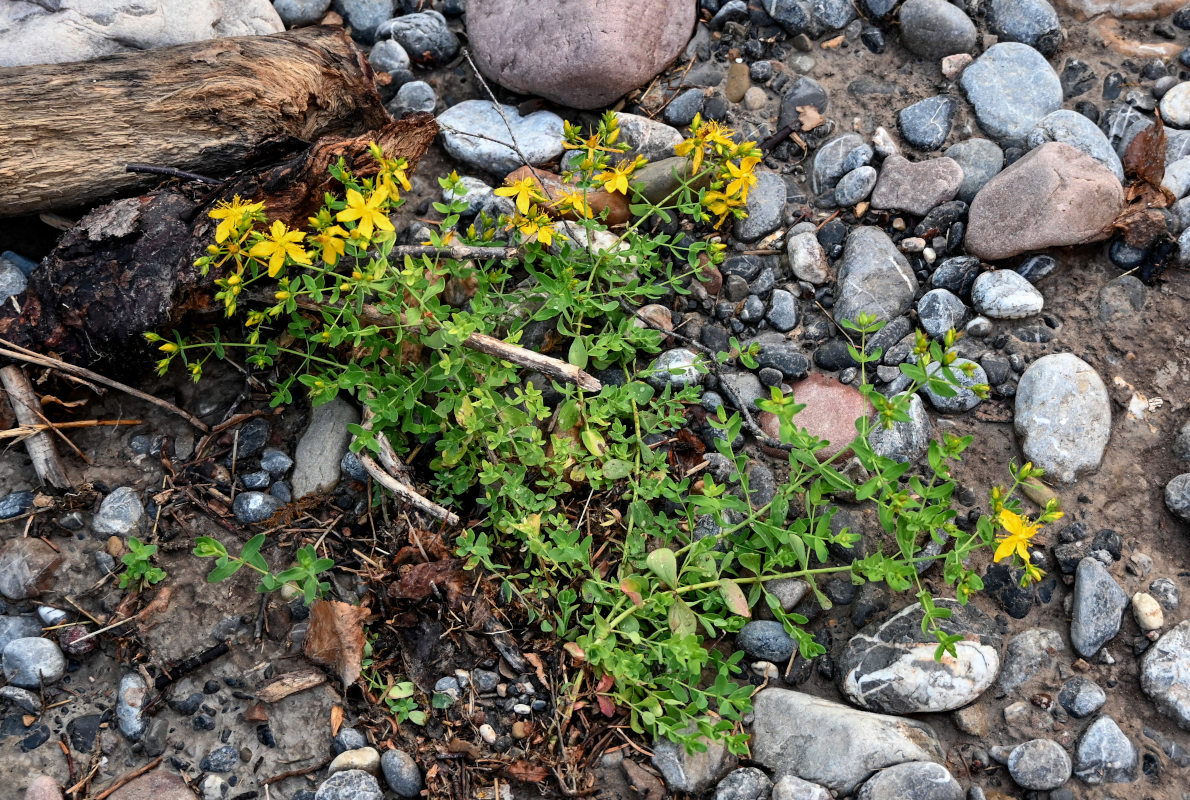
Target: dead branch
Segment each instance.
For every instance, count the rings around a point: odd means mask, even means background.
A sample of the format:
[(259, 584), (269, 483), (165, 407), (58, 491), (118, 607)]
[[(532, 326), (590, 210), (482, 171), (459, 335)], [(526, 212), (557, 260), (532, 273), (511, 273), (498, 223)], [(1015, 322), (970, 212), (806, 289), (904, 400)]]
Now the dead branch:
[[(23, 427), (41, 426), (43, 419), (40, 403), (28, 378), (19, 366), (11, 365), (0, 368), (0, 380), (7, 394), (18, 422)], [(38, 478), (44, 483), (59, 489), (69, 489), (71, 485), (50, 434), (44, 430), (30, 434), (23, 440)]]

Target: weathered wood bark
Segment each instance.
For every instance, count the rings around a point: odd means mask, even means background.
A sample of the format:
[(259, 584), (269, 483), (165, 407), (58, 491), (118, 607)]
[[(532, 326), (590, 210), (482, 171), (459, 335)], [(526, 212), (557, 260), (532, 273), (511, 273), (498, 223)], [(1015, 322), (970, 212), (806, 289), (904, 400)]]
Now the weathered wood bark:
[[(6, 392), (19, 425), (34, 426), (44, 423), (40, 402), (25, 372), (18, 366), (10, 365), (0, 369), (0, 381)], [(51, 434), (45, 431), (33, 434), (25, 439), (26, 448), (38, 478), (44, 483), (59, 489), (67, 489), (72, 486), (58, 454)]]
[(140, 338), (142, 332), (177, 327), (188, 314), (212, 310), (214, 276), (202, 277), (192, 265), (213, 239), (214, 222), (205, 213), (217, 202), (236, 195), (265, 203), (270, 216), (303, 228), (330, 185), (325, 166), (341, 156), (362, 175), (375, 174), (375, 163), (367, 152), (368, 141), (377, 141), (388, 157), (405, 157), (412, 171), (435, 137), (438, 128), (430, 114), (417, 114), (382, 126), (379, 130), (354, 138), (327, 137), (288, 161), (261, 171), (242, 175), (217, 187), (198, 184), (170, 186), (148, 195), (115, 201), (92, 212), (62, 236), (57, 246), (30, 277), (27, 290), (16, 298), (19, 314), (9, 302), (0, 306), (0, 338), (80, 364), (104, 363), (105, 370), (127, 373), (142, 368), (149, 354)]
[(326, 136), (349, 136), (380, 128), (391, 121), (375, 89), (370, 68), (342, 28), (312, 27), (270, 36), (229, 38), (109, 57), (87, 62), (0, 69), (0, 216), (14, 216), (60, 207), (74, 207), (159, 184), (160, 177), (124, 172), (127, 163), (140, 162), (222, 177), (251, 164), (270, 161)]

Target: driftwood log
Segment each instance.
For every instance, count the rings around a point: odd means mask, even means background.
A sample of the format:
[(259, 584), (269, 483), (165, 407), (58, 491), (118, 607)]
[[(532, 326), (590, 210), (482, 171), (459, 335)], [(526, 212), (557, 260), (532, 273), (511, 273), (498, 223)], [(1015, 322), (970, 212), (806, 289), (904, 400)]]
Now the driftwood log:
[(371, 69), (342, 28), (314, 27), (268, 36), (228, 38), (108, 57), (86, 62), (0, 69), (0, 217), (23, 215), (55, 208), (83, 206), (110, 197), (150, 188), (161, 180), (155, 176), (125, 172), (126, 164), (138, 162), (223, 177), (247, 166), (266, 164), (327, 136), (344, 137), (381, 129), (391, 121), (375, 88)]
[(412, 169), (424, 154), (438, 130), (430, 114), (418, 114), (381, 125), (377, 130), (353, 138), (327, 137), (280, 164), (259, 171), (246, 173), (216, 186), (201, 184), (170, 185), (142, 196), (118, 200), (94, 210), (61, 237), (57, 245), (31, 275), (27, 289), (12, 302), (0, 306), (0, 339), (77, 364), (102, 364), (105, 370), (126, 374), (142, 369), (148, 357), (141, 333), (177, 327), (191, 314), (213, 310), (213, 276), (202, 277), (192, 265), (213, 239), (214, 223), (206, 214), (217, 202), (237, 196), (265, 203), (269, 216), (303, 228), (331, 185), (326, 167), (341, 156), (361, 175), (375, 174), (376, 166), (368, 151), (368, 142), (377, 141), (388, 157), (404, 157)]

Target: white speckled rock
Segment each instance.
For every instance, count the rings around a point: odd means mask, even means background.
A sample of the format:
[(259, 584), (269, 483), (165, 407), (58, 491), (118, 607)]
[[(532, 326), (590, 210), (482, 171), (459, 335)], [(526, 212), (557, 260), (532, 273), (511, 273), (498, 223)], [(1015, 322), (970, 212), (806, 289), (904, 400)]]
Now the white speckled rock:
[(1179, 128), (1185, 128), (1190, 127), (1190, 82), (1183, 82), (1176, 85), (1163, 96), (1159, 104), (1162, 120), (1168, 125)]
[(1141, 687), (1162, 713), (1169, 717), (1183, 730), (1190, 731), (1190, 620), (1184, 620), (1161, 637), (1156, 644), (1147, 650), (1141, 661)]
[(976, 279), (972, 288), (972, 302), (979, 313), (994, 319), (1021, 319), (1040, 313), (1044, 305), (1044, 299), (1040, 292), (1025, 278), (1013, 270), (998, 270), (981, 273)]
[(1071, 483), (1081, 474), (1098, 468), (1111, 433), (1111, 413), (1109, 397), (1103, 381), (1091, 366), (1072, 354), (1060, 353), (1042, 357), (1028, 367), (1018, 385), (1015, 406), (1015, 426), (1025, 457), (1062, 483)]
[(448, 109), (436, 118), (443, 129), (442, 136), (444, 146), (451, 156), (473, 167), (503, 176), (523, 165), (520, 157), (510, 145), (514, 141), (531, 164), (540, 164), (558, 157), (562, 152), (563, 119), (549, 111), (540, 111), (521, 117), (514, 106), (500, 106), (512, 129), (512, 138), (500, 113), (491, 102), (483, 100), (467, 100)]
[(937, 642), (934, 635), (921, 632), (923, 609), (919, 602), (908, 606), (886, 621), (869, 625), (850, 640), (839, 660), (840, 687), (851, 702), (868, 710), (891, 714), (933, 713), (955, 709), (973, 702), (995, 681), (1000, 669), (1002, 640), (992, 620), (972, 605), (964, 606), (953, 600), (938, 600), (938, 606), (952, 611), (952, 617), (938, 622), (945, 632), (965, 637), (956, 645), (957, 657), (934, 658)]

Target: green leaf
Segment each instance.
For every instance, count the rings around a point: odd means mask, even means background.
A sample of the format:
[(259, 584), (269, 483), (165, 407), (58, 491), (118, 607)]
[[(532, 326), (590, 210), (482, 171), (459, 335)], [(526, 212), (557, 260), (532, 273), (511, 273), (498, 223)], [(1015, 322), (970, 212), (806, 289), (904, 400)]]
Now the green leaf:
[(258, 554), (261, 547), (266, 539), (265, 534), (261, 533), (255, 535), (245, 543), (241, 551), (240, 558), (245, 561), (251, 563)]
[(581, 369), (585, 369), (588, 364), (588, 352), (582, 336), (578, 336), (573, 340), (569, 350), (568, 357), (569, 363)]
[(687, 604), (679, 598), (670, 609), (668, 616), (668, 623), (672, 632), (679, 636), (687, 636), (695, 633), (697, 626), (697, 617)]
[(749, 618), (751, 617), (751, 612), (746, 598), (738, 584), (731, 580), (727, 579), (723, 579), (720, 584), (720, 592), (728, 608), (737, 615)]
[(243, 561), (233, 560), (224, 560), (221, 558), (218, 564), (208, 575), (206, 579), (210, 583), (218, 583), (234, 575), (243, 565)]
[(658, 548), (647, 555), (646, 563), (650, 570), (660, 578), (669, 588), (676, 588), (678, 581), (677, 563), (674, 551), (668, 548)]
[(634, 468), (633, 464), (625, 460), (612, 458), (604, 462), (602, 470), (605, 477), (612, 480), (618, 480), (626, 477), (631, 474)]

